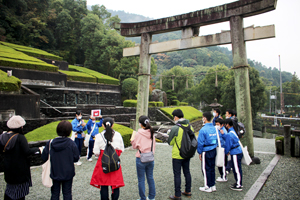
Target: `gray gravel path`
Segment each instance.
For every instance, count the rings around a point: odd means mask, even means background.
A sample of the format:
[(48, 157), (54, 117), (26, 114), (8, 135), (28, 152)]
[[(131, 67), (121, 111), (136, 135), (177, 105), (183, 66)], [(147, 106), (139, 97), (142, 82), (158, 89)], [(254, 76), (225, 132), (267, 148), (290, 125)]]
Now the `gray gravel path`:
[[(199, 191), (198, 188), (203, 185), (203, 179), (200, 162), (198, 158), (198, 154), (193, 158), (191, 160), (192, 190), (193, 195), (191, 199), (242, 199), (252, 185), (267, 166), (274, 156), (275, 155), (258, 153), (254, 154), (261, 159), (261, 165), (242, 166), (243, 172), (243, 185), (244, 187), (242, 192), (238, 192), (230, 190), (229, 185), (235, 181), (232, 173), (229, 173), (228, 182), (224, 183), (216, 183), (217, 192), (211, 193), (204, 193)], [(156, 200), (167, 199), (169, 195), (174, 194), (174, 185), (173, 180), (171, 152), (172, 147), (165, 145), (158, 145), (156, 150), (155, 161), (154, 175), (157, 193)], [(93, 187), (89, 185), (90, 180), (96, 161), (88, 162), (82, 158), (83, 166), (76, 166), (76, 175), (73, 180), (73, 199), (77, 200), (86, 199), (100, 199), (99, 189)], [(127, 149), (121, 156), (121, 160), (125, 185), (120, 191), (120, 200), (130, 200), (139, 198), (138, 192), (136, 171), (135, 162), (135, 150)], [(50, 189), (44, 187), (41, 183), (41, 167), (38, 167), (31, 170), (32, 174), (33, 185), (27, 198), (28, 199), (37, 199), (41, 200), (46, 199), (50, 199)], [(254, 138), (255, 151), (271, 152), (275, 152), (274, 141), (275, 140), (261, 139)], [(2, 198), (4, 194), (5, 186), (4, 176), (0, 174), (0, 198)], [(184, 188), (184, 177), (182, 173), (182, 188)], [(216, 168), (216, 179), (219, 175), (218, 171)], [(266, 198), (264, 195), (260, 198)]]

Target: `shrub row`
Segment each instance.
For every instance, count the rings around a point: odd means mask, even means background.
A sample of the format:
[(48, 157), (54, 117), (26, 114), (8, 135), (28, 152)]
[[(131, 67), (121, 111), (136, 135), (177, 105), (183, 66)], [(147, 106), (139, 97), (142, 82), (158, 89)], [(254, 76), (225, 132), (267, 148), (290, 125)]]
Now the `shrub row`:
[(14, 91), (19, 91), (21, 87), (21, 83), (20, 79), (17, 78), (13, 76), (8, 77), (6, 72), (0, 70), (0, 91), (5, 91), (9, 92)]
[(164, 107), (164, 103), (162, 102), (157, 102), (151, 101), (153, 102), (149, 102), (149, 107)]
[(188, 106), (188, 103), (186, 102), (180, 102), (180, 106)]
[(47, 63), (39, 59), (32, 57), (20, 52), (16, 51), (13, 52), (11, 51), (2, 52), (1, 50), (0, 54), (0, 58), (1, 57), (12, 59), (19, 60), (24, 60), (34, 62), (42, 63), (46, 64)]
[(184, 118), (190, 120), (188, 121), (192, 121), (198, 119), (202, 117), (202, 112), (201, 112), (195, 108), (190, 106), (181, 106), (179, 107), (174, 107), (160, 108), (160, 110), (164, 113), (171, 119), (173, 119), (172, 112), (176, 109), (181, 109), (184, 115)]
[(73, 81), (88, 82), (97, 83), (97, 82), (96, 78), (90, 75), (84, 73), (71, 71), (60, 70), (58, 71), (67, 75), (67, 80)]
[(177, 106), (181, 105), (180, 104), (180, 101), (178, 100), (173, 100), (172, 103), (172, 105)]
[(114, 85), (118, 85), (120, 84), (119, 80), (109, 76), (103, 74), (93, 70), (83, 67), (76, 66), (72, 65), (69, 65), (69, 70), (72, 71), (82, 72), (93, 76), (97, 78), (97, 83), (109, 84)]
[[(123, 106), (126, 107), (137, 107), (137, 100), (127, 100), (123, 101)], [(149, 108), (150, 107), (163, 107), (164, 105), (164, 103), (162, 102), (152, 102), (154, 101), (148, 103)]]

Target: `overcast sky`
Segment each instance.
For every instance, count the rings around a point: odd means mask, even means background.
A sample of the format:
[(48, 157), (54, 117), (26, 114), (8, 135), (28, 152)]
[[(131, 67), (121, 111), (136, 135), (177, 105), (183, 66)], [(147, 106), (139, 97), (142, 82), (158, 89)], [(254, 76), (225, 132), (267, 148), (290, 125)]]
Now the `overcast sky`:
[[(300, 0), (278, 0), (276, 10), (244, 19), (244, 28), (252, 25), (257, 26), (263, 26), (275, 24), (275, 28), (276, 38), (247, 42), (246, 45), (248, 58), (261, 62), (268, 67), (279, 67), (279, 63), (278, 54), (281, 58), (281, 66), (283, 71), (287, 71), (292, 73), (296, 72), (298, 78), (300, 74), (299, 57), (300, 59), (300, 22), (300, 14), (299, 10), (300, 6)], [(186, 0), (182, 1), (166, 0), (152, 0), (148, 1), (134, 0), (87, 0), (87, 5), (92, 5), (96, 4), (103, 5), (108, 9), (115, 10), (124, 10), (125, 12), (137, 14), (156, 19), (177, 15), (229, 3), (235, 0)], [(200, 35), (204, 35), (217, 33), (223, 30), (229, 30), (229, 22), (225, 22), (223, 23), (206, 26), (200, 28)], [(223, 45), (230, 49), (231, 49), (231, 45)]]

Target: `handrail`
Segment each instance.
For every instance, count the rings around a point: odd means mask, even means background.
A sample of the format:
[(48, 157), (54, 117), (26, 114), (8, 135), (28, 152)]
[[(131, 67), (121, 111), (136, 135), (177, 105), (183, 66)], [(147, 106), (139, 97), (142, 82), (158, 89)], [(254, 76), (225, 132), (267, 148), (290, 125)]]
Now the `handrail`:
[(39, 101), (45, 104), (53, 109), (58, 112), (62, 114), (62, 112), (52, 106), (41, 100)]

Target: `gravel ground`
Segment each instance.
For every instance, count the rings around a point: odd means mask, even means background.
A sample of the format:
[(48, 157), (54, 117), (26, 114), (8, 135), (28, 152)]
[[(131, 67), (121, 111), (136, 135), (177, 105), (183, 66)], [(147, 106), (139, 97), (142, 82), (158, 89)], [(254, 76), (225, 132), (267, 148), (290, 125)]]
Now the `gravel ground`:
[[(218, 192), (210, 193), (199, 192), (198, 188), (203, 185), (203, 176), (201, 172), (201, 165), (197, 155), (191, 159), (192, 191), (192, 199), (242, 199), (252, 185), (267, 166), (274, 156), (275, 155), (258, 153), (254, 154), (261, 159), (261, 165), (242, 166), (243, 174), (243, 185), (244, 187), (242, 192), (238, 192), (230, 190), (229, 185), (235, 181), (232, 173), (229, 174), (227, 183), (216, 183), (217, 191)], [(162, 144), (158, 145), (156, 150), (154, 174), (157, 195), (156, 196), (156, 200), (167, 199), (169, 195), (174, 194), (174, 188), (172, 166), (171, 151), (172, 147)], [(90, 180), (96, 161), (88, 162), (83, 158), (80, 160), (83, 162), (82, 166), (76, 166), (76, 175), (73, 180), (73, 199), (77, 200), (86, 199), (100, 199), (99, 189), (96, 188), (89, 185)], [(125, 185), (120, 191), (120, 199), (125, 200), (139, 199), (135, 162), (135, 150), (127, 149), (121, 156), (121, 160)], [(50, 189), (44, 187), (41, 183), (41, 167), (31, 169), (32, 174), (33, 186), (30, 190), (30, 194), (25, 198), (30, 199), (37, 199), (41, 200), (46, 199), (50, 199)], [(274, 140), (260, 139), (254, 138), (255, 151), (275, 152)], [(0, 198), (3, 197), (5, 189), (4, 175), (0, 175)], [(261, 198), (269, 198), (268, 193), (271, 191), (263, 191)], [(281, 180), (288, 180), (288, 176), (285, 174), (280, 174)], [(184, 190), (184, 177), (182, 173), (182, 187)], [(216, 179), (219, 175), (218, 171), (216, 167)], [(283, 165), (278, 170), (287, 167), (287, 165)], [(279, 187), (277, 192), (280, 192), (282, 188)], [(277, 180), (274, 185), (279, 184)], [(299, 180), (299, 172), (297, 177)], [(293, 167), (291, 164), (289, 167)]]

